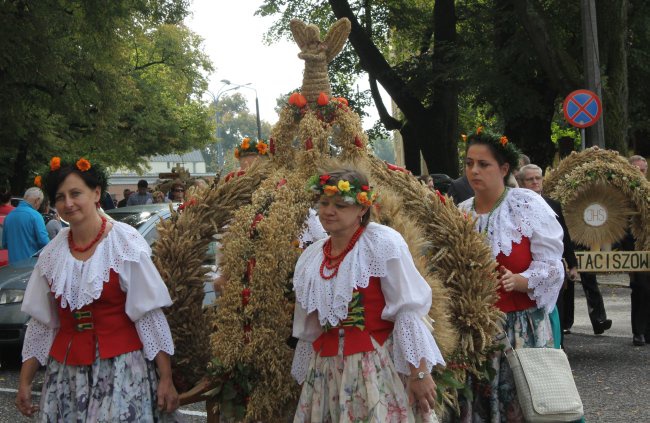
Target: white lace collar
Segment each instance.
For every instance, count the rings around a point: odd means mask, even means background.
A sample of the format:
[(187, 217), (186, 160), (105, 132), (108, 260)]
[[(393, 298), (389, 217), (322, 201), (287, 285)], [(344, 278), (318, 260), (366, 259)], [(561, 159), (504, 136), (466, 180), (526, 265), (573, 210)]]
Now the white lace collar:
[(476, 229), (488, 227), (487, 238), (494, 257), (501, 253), (507, 256), (511, 255), (513, 242), (520, 243), (523, 236), (530, 238), (534, 232), (544, 233), (545, 229), (549, 227), (549, 223), (556, 220), (556, 215), (541, 196), (530, 190), (519, 188), (510, 188), (501, 204), (492, 214), (488, 222), (488, 213), (477, 215), (472, 209), (473, 197), (459, 204), (459, 208), (478, 217), (476, 223)]
[(317, 309), (320, 324), (324, 326), (328, 322), (332, 325), (336, 325), (347, 317), (348, 305), (352, 298), (352, 293), (355, 288), (364, 288), (368, 286), (370, 277), (385, 277), (387, 273), (386, 262), (392, 258), (400, 257), (407, 246), (400, 234), (391, 228), (374, 223), (369, 223), (367, 227), (353, 248), (344, 259), (339, 268), (337, 276), (329, 280), (324, 280), (320, 275), (320, 268), (323, 258), (323, 245), (329, 237), (316, 241), (305, 250), (298, 260), (293, 280), (296, 299), (309, 314)]
[(50, 284), (50, 290), (57, 299), (61, 297), (61, 304), (64, 308), (69, 305), (71, 310), (78, 309), (96, 300), (101, 294), (104, 283), (108, 281), (111, 269), (119, 274), (125, 261), (140, 262), (141, 252), (151, 256), (151, 249), (139, 232), (128, 224), (114, 221), (112, 229), (105, 238), (101, 240), (92, 256), (84, 262), (74, 258), (70, 251), (67, 240), (69, 228), (62, 229), (56, 237), (44, 248), (39, 257), (36, 267)]

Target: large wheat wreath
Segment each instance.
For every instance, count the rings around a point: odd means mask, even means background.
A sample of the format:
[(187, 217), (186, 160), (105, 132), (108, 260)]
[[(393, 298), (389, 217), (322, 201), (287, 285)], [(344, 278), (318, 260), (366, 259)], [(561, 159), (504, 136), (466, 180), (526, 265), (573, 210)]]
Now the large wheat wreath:
[[(155, 262), (170, 290), (174, 303), (167, 313), (177, 350), (173, 360), (174, 376), (187, 401), (204, 398), (224, 415), (243, 421), (284, 421), (294, 410), (299, 388), (290, 375), (293, 351), (289, 343), (293, 305), (291, 278), (299, 253), (296, 242), (312, 203), (312, 195), (305, 190), (307, 179), (319, 170), (346, 165), (364, 170), (382, 197), (380, 211), (374, 214), (375, 220), (395, 228), (404, 236), (419, 269), (433, 289), (430, 315), (434, 321), (434, 336), (448, 364), (446, 368), (433, 369), (443, 400), (438, 411), (445, 405), (457, 408), (457, 391), (465, 381), (467, 372), (481, 374), (502, 314), (496, 309), (496, 266), (489, 248), (468, 219), (446, 198), (440, 198), (410, 175), (388, 165), (369, 154), (359, 116), (348, 107), (345, 99), (332, 97), (326, 66), (340, 51), (350, 31), (350, 22), (344, 18), (335, 23), (321, 42), (318, 27), (293, 20), (291, 29), (305, 63), (303, 87), (282, 110), (270, 140), (271, 160), (258, 163), (244, 175), (225, 183), (221, 181), (208, 190), (195, 192), (189, 205), (160, 227), (160, 240), (154, 248)], [(216, 234), (223, 234), (221, 267), (229, 281), (218, 301), (215, 313), (204, 314), (201, 307), (206, 270), (202, 265), (206, 247)]]
[[(558, 164), (557, 168), (546, 174), (544, 182), (544, 193), (561, 202), (572, 239), (587, 247), (595, 246), (617, 242), (622, 238), (629, 227), (636, 240), (635, 249), (639, 251), (648, 251), (650, 247), (650, 183), (641, 173), (616, 151), (606, 150), (593, 147), (579, 153), (574, 152)], [(585, 225), (582, 212), (592, 203), (597, 203), (606, 208), (608, 215), (607, 221), (603, 226), (596, 228)]]

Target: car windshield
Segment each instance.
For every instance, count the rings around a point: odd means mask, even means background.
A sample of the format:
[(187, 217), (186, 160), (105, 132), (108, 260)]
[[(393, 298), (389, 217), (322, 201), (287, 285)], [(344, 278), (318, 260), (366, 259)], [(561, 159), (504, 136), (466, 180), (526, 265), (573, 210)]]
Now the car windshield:
[(137, 229), (139, 229), (154, 213), (146, 211), (142, 211), (120, 212), (110, 211), (110, 216), (117, 221), (119, 221), (130, 225)]

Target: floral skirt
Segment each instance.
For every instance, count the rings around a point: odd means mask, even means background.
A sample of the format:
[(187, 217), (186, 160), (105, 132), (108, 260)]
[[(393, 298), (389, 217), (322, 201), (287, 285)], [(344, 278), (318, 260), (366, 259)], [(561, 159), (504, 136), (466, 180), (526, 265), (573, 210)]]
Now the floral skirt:
[(40, 421), (49, 423), (60, 422), (172, 422), (183, 421), (177, 412), (170, 414), (159, 412), (157, 408), (157, 391), (158, 379), (154, 363), (145, 359), (143, 353), (139, 350), (108, 359), (100, 359), (97, 350), (95, 362), (88, 366), (77, 366), (65, 365), (50, 357), (45, 376), (40, 406)]
[(342, 343), (339, 347), (339, 354), (334, 357), (321, 357), (317, 354), (313, 354), (302, 390), (297, 410), (294, 419), (294, 423), (378, 422), (382, 423), (403, 422), (438, 422), (435, 414), (431, 412), (425, 415), (409, 405), (405, 385), (407, 379), (397, 374), (390, 352), (392, 348), (392, 336), (381, 346), (373, 340), (375, 351), (354, 354), (344, 357), (341, 351)]
[[(490, 382), (486, 383), (469, 379), (468, 383), (472, 383), (473, 399), (472, 403), (466, 400), (461, 400), (461, 419), (462, 423), (489, 422), (495, 423), (504, 422), (523, 422), (523, 416), (518, 400), (512, 372), (505, 357), (502, 352), (498, 351), (492, 356), (491, 366), (497, 372)], [(550, 319), (544, 309), (531, 308), (527, 310), (507, 313), (503, 329), (506, 333), (513, 348), (553, 348), (554, 344)]]

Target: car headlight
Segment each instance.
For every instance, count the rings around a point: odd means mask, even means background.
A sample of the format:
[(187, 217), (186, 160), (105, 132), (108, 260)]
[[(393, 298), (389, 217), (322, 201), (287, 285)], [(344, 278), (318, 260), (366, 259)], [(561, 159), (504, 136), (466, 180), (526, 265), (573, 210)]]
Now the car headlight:
[(2, 289), (0, 292), (0, 304), (18, 303), (23, 301), (25, 291), (17, 289)]

